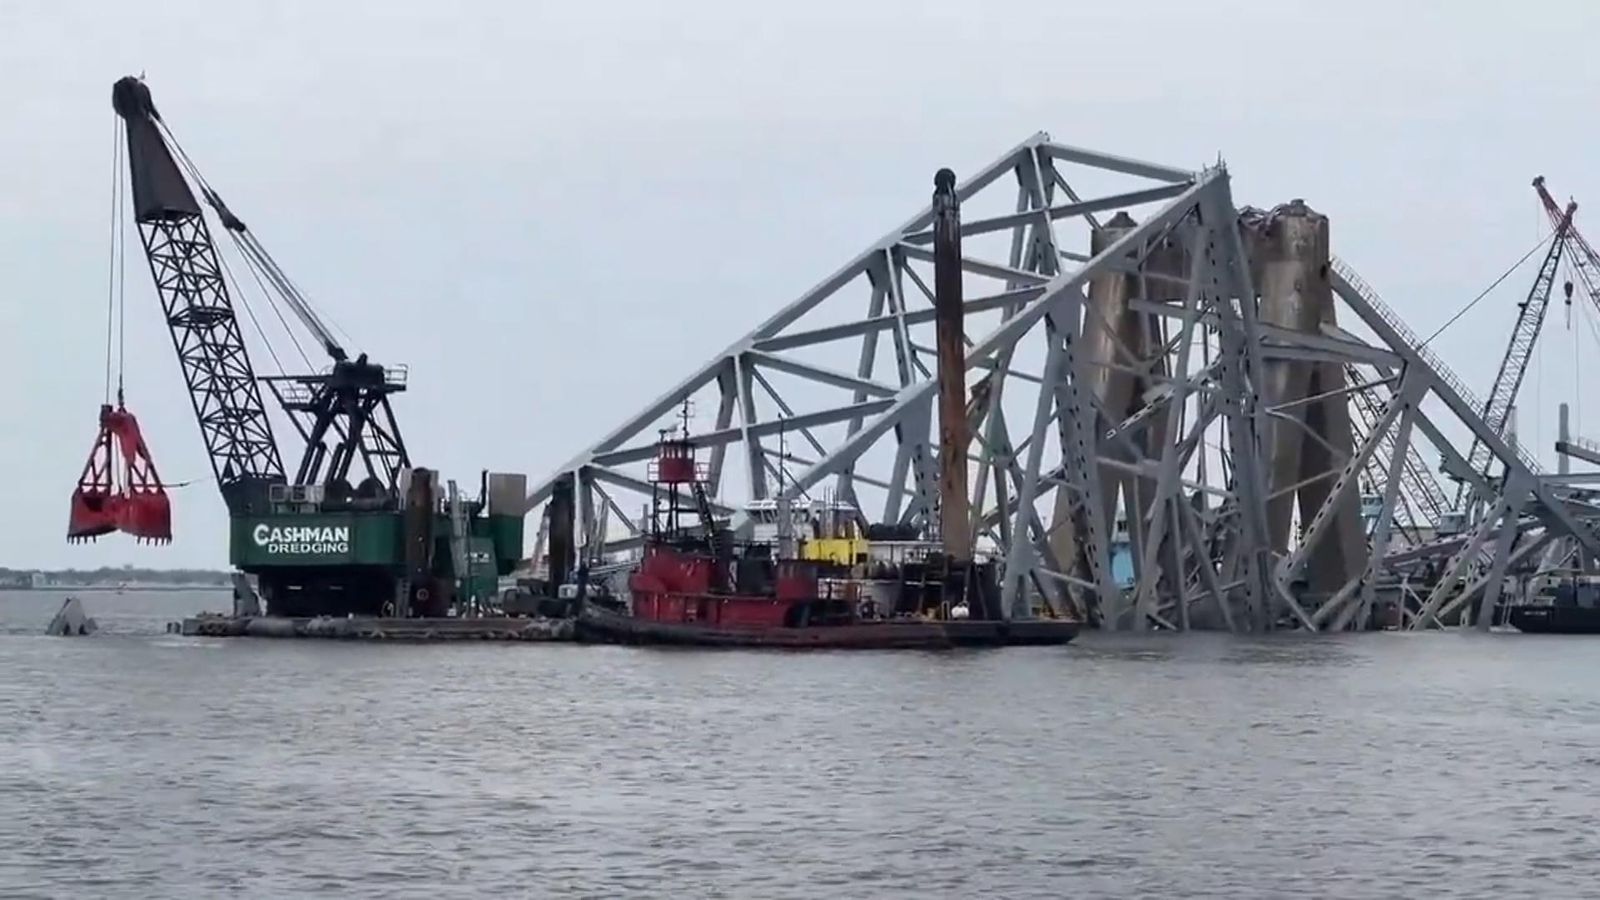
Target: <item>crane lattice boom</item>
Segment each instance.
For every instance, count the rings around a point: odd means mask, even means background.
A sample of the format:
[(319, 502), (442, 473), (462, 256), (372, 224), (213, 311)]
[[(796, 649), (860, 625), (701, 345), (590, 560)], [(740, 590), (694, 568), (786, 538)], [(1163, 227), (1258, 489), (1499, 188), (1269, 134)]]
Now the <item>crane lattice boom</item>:
[(215, 476), (230, 508), (248, 508), (256, 498), (264, 498), (267, 485), (285, 482), (285, 471), (211, 236), (200, 207), (162, 135), (157, 112), (146, 85), (128, 76), (113, 85), (113, 106), (125, 122), (135, 219)]
[[(1543, 323), (1560, 262), (1568, 243), (1572, 218), (1577, 206), (1574, 202), (1558, 214), (1556, 230), (1527, 299), (1519, 305), (1519, 313), (1492, 387), (1482, 411), (1485, 423), (1497, 434), (1503, 434)], [(1467, 458), (1472, 470), (1487, 477), (1493, 461), (1491, 449), (1480, 439), (1475, 439)], [(1466, 508), (1476, 499), (1470, 486), (1464, 481), (1457, 489), (1456, 508)], [(1541, 178), (1533, 183), (1545, 198)]]
[(1564, 218), (1568, 221), (1566, 232), (1567, 240), (1571, 246), (1570, 261), (1578, 276), (1579, 281), (1595, 306), (1600, 310), (1600, 257), (1572, 221), (1570, 212), (1576, 208), (1576, 204), (1569, 204), (1568, 211), (1564, 212), (1549, 193), (1542, 176), (1534, 180), (1535, 188), (1553, 224), (1559, 229)]

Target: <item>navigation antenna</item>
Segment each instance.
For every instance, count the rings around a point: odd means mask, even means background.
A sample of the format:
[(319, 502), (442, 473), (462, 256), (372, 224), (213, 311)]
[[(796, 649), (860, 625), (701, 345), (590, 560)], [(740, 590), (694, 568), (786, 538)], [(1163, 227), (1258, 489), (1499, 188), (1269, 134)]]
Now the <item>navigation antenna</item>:
[(687, 440), (690, 436), (690, 424), (692, 419), (693, 407), (692, 399), (685, 397), (680, 412), (680, 426), (683, 439)]
[(778, 490), (781, 495), (786, 488), (787, 480), (786, 418), (780, 417), (778, 421), (779, 458), (778, 465)]

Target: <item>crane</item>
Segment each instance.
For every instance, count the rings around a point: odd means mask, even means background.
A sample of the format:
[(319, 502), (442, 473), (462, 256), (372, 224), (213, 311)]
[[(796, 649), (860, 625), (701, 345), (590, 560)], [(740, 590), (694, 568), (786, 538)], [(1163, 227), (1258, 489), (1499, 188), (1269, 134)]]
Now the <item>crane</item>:
[[(400, 470), (411, 464), (390, 403), (391, 395), (405, 389), (404, 369), (388, 370), (360, 355), (352, 360), (319, 315), (253, 233), (200, 174), (167, 129), (144, 82), (127, 76), (113, 86), (113, 107), (124, 122), (133, 201), (133, 214), (215, 475), (231, 511), (262, 510), (273, 485), (318, 486), (332, 500), (352, 496), (369, 504), (394, 500)], [(290, 310), (332, 361), (322, 373), (256, 377), (221, 261), (197, 196), (196, 188), (272, 299)], [(288, 478), (259, 387), (268, 384), (305, 443), (292, 481)], [(351, 470), (359, 458), (365, 472), (358, 488), (350, 488)]]
[(1570, 211), (1576, 208), (1576, 203), (1570, 203), (1565, 213), (1547, 190), (1544, 177), (1540, 176), (1532, 182), (1552, 222), (1560, 232), (1562, 220), (1567, 222), (1565, 233), (1567, 242), (1571, 245), (1571, 264), (1591, 301), (1600, 309), (1600, 257), (1571, 220)]
[[(1553, 215), (1555, 231), (1528, 297), (1519, 306), (1519, 313), (1483, 411), (1484, 422), (1498, 434), (1504, 431), (1543, 323), (1561, 259), (1573, 234), (1572, 219), (1578, 204), (1571, 203), (1563, 210), (1551, 204), (1540, 176), (1533, 183)], [(1481, 439), (1475, 439), (1467, 458), (1472, 470), (1488, 477), (1494, 455)], [(1458, 510), (1469, 510), (1481, 499), (1466, 481), (1457, 486), (1455, 506)]]
[[(252, 231), (211, 186), (173, 136), (142, 79), (127, 76), (113, 84), (112, 101), (125, 135), (132, 214), (217, 484), (230, 515), (230, 559), (242, 570), (255, 576), (270, 613), (291, 616), (360, 614), (443, 615), (461, 590), (494, 593), (493, 577), (486, 588), (453, 560), (493, 558), (495, 576), (508, 574), (521, 556), (523, 476), (485, 474), (478, 501), (463, 499), (450, 481), (447, 492), (431, 470), (413, 467), (390, 400), (407, 387), (405, 367), (388, 368), (348, 349)], [(257, 377), (233, 299), (240, 285), (213, 238), (207, 207), (286, 328), (296, 320), (328, 360), (321, 372)], [(261, 386), (265, 384), (304, 443), (292, 473), (286, 468)]]

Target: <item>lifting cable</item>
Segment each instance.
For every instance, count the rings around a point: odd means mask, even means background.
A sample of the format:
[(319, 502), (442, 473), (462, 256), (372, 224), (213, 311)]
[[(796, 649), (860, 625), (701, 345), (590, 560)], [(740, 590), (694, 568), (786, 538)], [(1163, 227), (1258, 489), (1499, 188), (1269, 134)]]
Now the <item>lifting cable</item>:
[[(259, 337), (277, 367), (279, 374), (284, 374), (286, 370), (277, 354), (272, 342), (268, 339), (239, 281), (233, 273), (224, 256), (218, 251), (217, 257), (225, 276), (232, 286), (234, 294), (245, 308)], [(162, 120), (160, 127), (176, 158), (196, 186), (200, 187), (203, 195), (208, 198), (217, 196), (198, 168), (184, 150), (168, 126)], [(303, 359), (305, 355), (281, 311), (253, 269), (252, 273), (266, 300)], [(223, 230), (233, 234), (224, 224)]]
[[(1573, 328), (1573, 378), (1574, 390), (1573, 395), (1576, 414), (1576, 422), (1570, 424), (1571, 428), (1575, 429), (1577, 434), (1582, 434), (1582, 398), (1580, 373), (1582, 356), (1579, 346), (1579, 331)], [(1580, 312), (1580, 316), (1586, 321), (1590, 320)], [(1591, 331), (1594, 326), (1590, 321)]]
[[(104, 404), (111, 407), (113, 398), (118, 409), (124, 406), (124, 378), (126, 361), (126, 250), (128, 187), (122, 176), (124, 157), (124, 125), (120, 116), (113, 113), (113, 149), (111, 171), (111, 206), (108, 263), (105, 361)], [(164, 489), (185, 487), (215, 479), (215, 475), (177, 482), (163, 482), (152, 486)], [(111, 392), (115, 373), (115, 395)]]
[(112, 376), (114, 367), (116, 376), (116, 395), (118, 406), (122, 403), (124, 381), (125, 351), (125, 190), (120, 174), (122, 165), (122, 121), (113, 113), (113, 149), (111, 195), (111, 207), (108, 264), (104, 404), (110, 405), (112, 397)]
[[(268, 339), (242, 285), (233, 273), (225, 257), (218, 252), (217, 258), (232, 289), (232, 295), (237, 297), (250, 319), (257, 334), (273, 361), (279, 375), (283, 375), (287, 371), (283, 365), (272, 342)], [(306, 356), (288, 325), (280, 309), (272, 302), (270, 294), (256, 275), (256, 281), (267, 301), (268, 305), (280, 321), (303, 360)]]
[[(274, 296), (263, 281), (261, 273), (251, 253), (242, 245), (239, 235), (223, 222), (223, 228), (243, 257), (252, 276), (282, 327), (307, 367), (311, 368), (310, 360)], [(159, 125), (176, 159), (195, 186), (200, 188), (203, 199), (217, 211), (218, 195), (188, 155), (164, 121), (160, 121)], [(218, 260), (254, 327), (281, 374), (287, 372), (272, 343), (267, 337), (239, 281), (219, 251)]]
[[(1574, 329), (1574, 344), (1573, 375), (1574, 384), (1573, 405), (1575, 420), (1571, 425), (1574, 434), (1582, 435), (1583, 392), (1581, 375), (1583, 354), (1578, 345), (1578, 332)], [(1600, 349), (1600, 331), (1595, 322), (1596, 311), (1592, 296), (1589, 304), (1580, 304), (1579, 317), (1587, 324), (1590, 335), (1594, 338), (1596, 347)], [(1587, 294), (1587, 284), (1583, 288)]]
[[(1534, 381), (1534, 411), (1532, 417), (1534, 432), (1534, 445), (1536, 449), (1544, 446), (1542, 412), (1545, 408), (1543, 402), (1543, 358), (1546, 354), (1547, 341), (1537, 341), (1530, 354), (1529, 363), (1533, 369)], [(1570, 329), (1571, 302), (1567, 306), (1568, 329)]]
[(1554, 230), (1545, 235), (1514, 264), (1492, 282), (1481, 292), (1427, 338), (1421, 342), (1421, 346), (1425, 347), (1462, 317), (1518, 269), (1553, 237)]

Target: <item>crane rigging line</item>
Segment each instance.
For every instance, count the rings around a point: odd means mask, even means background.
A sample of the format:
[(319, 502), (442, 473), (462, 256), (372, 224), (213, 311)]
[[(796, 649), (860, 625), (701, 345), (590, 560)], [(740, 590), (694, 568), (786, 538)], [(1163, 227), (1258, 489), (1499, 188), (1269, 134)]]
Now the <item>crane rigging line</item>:
[[(273, 344), (268, 337), (241, 283), (234, 274), (225, 256), (219, 253), (217, 259), (225, 278), (251, 321), (253, 327), (280, 374), (287, 372)], [(158, 123), (179, 163), (193, 181), (206, 195), (215, 196), (213, 189), (183, 149), (163, 120), (157, 119)], [(266, 289), (259, 276), (252, 267), (251, 272), (266, 299), (300, 356), (309, 365), (309, 361), (282, 312), (272, 298), (271, 292)], [(224, 228), (231, 236), (232, 230)]]
[[(263, 280), (260, 264), (242, 243), (240, 235), (223, 223), (224, 229), (243, 258), (252, 277), (284, 331), (308, 369), (313, 367), (310, 360), (274, 295)], [(218, 254), (218, 260), (268, 353), (272, 358), (280, 375), (287, 372), (272, 342), (267, 336), (245, 291), (223, 255)], [(209, 202), (219, 196), (204, 177), (165, 122), (158, 120), (161, 129), (181, 166)]]
[(126, 335), (125, 295), (126, 291), (126, 223), (127, 189), (119, 176), (122, 163), (121, 120), (114, 115), (110, 226), (107, 295), (106, 348), (104, 402), (109, 406), (112, 396), (112, 376), (115, 371), (117, 405), (122, 406), (124, 386)]
[[(264, 347), (276, 367), (278, 374), (284, 374), (286, 370), (281, 361), (273, 344), (268, 338), (246, 293), (223, 255), (218, 252), (217, 259), (222, 268), (226, 280), (231, 287), (232, 293), (243, 307)], [(282, 321), (282, 315), (272, 303), (268, 295), (268, 304)], [(298, 350), (299, 346), (290, 331), (289, 337)], [(301, 357), (305, 357), (302, 350)]]
[[(274, 298), (274, 294), (267, 286), (262, 277), (262, 271), (238, 236), (229, 229), (224, 229), (228, 232), (236, 248), (244, 258), (247, 266), (253, 278), (296, 350), (308, 369), (313, 368), (310, 359), (295, 334), (280, 306)], [(280, 362), (280, 374), (283, 371)]]
[(127, 195), (130, 189), (119, 178), (116, 190), (116, 212), (117, 272), (116, 276), (117, 288), (118, 348), (117, 355), (117, 406), (123, 406), (124, 376), (126, 365), (126, 238), (127, 231), (126, 222)]
[[(224, 256), (219, 253), (216, 258), (225, 279), (232, 286), (233, 292), (238, 298), (263, 345), (281, 374), (284, 368), (273, 344), (262, 327), (253, 307)], [(182, 149), (163, 121), (157, 120), (180, 164), (194, 183), (209, 193), (211, 189), (197, 168)], [(285, 322), (283, 326), (298, 350), (298, 344)], [(270, 294), (263, 289), (269, 305), (273, 305)], [(274, 308), (281, 323), (284, 316)]]
[[(223, 220), (224, 229), (247, 264), (270, 302), (276, 307), (278, 301), (262, 281), (262, 275), (277, 288), (276, 294), (290, 306), (307, 330), (313, 334), (330, 354), (341, 353), (322, 317), (251, 232), (228, 211), (215, 190), (204, 177), (165, 122), (157, 121), (179, 163), (202, 192), (204, 199)], [(307, 356), (280, 312), (279, 317), (302, 357)]]
[(1511, 275), (1553, 237), (1554, 230), (1544, 236), (1515, 263), (1427, 338), (1421, 342), (1421, 346), (1426, 346), (1461, 318)]
[[(1582, 434), (1582, 379), (1581, 375), (1583, 355), (1578, 345), (1578, 332), (1574, 329), (1574, 342), (1573, 377), (1574, 381), (1573, 404), (1576, 420), (1573, 426), (1575, 432)], [(1596, 311), (1591, 304), (1589, 309), (1580, 308), (1579, 316), (1587, 326), (1590, 334), (1594, 340), (1596, 348), (1600, 348), (1600, 327), (1595, 323)]]
[(113, 112), (113, 156), (111, 170), (110, 201), (110, 226), (108, 257), (104, 403), (109, 405), (111, 396), (113, 353), (113, 334), (115, 314), (118, 236), (121, 226), (118, 204), (121, 161), (121, 119)]

